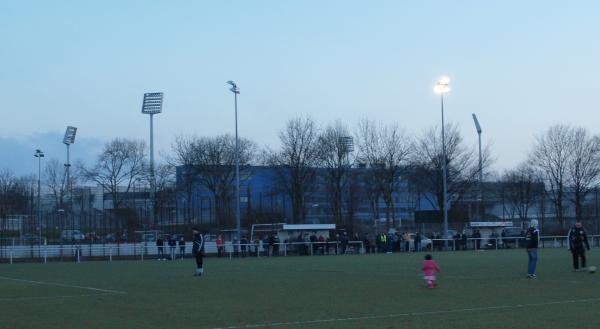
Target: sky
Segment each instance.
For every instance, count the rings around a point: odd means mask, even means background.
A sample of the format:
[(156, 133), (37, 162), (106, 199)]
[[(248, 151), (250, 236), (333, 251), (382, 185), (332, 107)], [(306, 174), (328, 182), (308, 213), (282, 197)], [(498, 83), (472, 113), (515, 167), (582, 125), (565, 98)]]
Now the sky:
[(458, 125), (468, 147), (476, 147), (477, 137), (470, 113), (476, 113), (482, 126), (484, 146), (491, 145), (495, 171), (514, 167), (527, 158), (536, 136), (555, 123), (566, 123), (585, 127), (597, 135), (600, 116), (600, 1), (432, 1), (322, 1), (258, 1), (48, 1), (6, 0), (0, 1), (0, 168), (8, 168), (19, 175), (37, 172), (33, 151), (41, 148), (49, 158), (64, 159), (66, 151), (61, 142), (67, 124), (78, 127), (76, 142), (71, 148), (72, 158), (91, 164), (106, 141), (116, 137), (149, 139), (149, 117), (140, 113), (144, 92), (164, 91), (164, 112), (155, 116), (155, 142), (158, 159), (167, 154), (176, 135), (209, 136), (234, 132), (233, 96), (225, 82), (232, 79), (239, 85), (239, 134), (269, 147), (278, 147), (278, 131), (295, 115), (309, 115), (322, 126), (339, 119), (353, 129), (362, 118), (398, 124), (414, 136), (440, 123), (439, 97), (433, 93), (433, 85), (442, 74), (450, 77), (452, 90), (445, 98), (445, 120)]

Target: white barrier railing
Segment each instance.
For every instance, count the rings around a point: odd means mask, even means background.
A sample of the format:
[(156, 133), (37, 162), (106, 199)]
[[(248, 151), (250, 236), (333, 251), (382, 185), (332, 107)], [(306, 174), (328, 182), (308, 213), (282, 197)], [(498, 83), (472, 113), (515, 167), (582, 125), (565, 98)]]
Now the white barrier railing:
[[(192, 243), (187, 243), (183, 246), (166, 246), (162, 247), (147, 243), (124, 243), (120, 244), (43, 245), (23, 246), (1, 246), (0, 261), (12, 263), (17, 260), (36, 261), (48, 262), (49, 260), (78, 261), (93, 259), (106, 259), (111, 261), (115, 258), (152, 259), (181, 258), (191, 255)], [(337, 241), (328, 242), (290, 242), (269, 244), (263, 243), (234, 244), (229, 242), (224, 245), (220, 255), (214, 242), (207, 243), (205, 247), (205, 253), (209, 255), (213, 254), (230, 258), (239, 257), (265, 257), (294, 255), (303, 256), (353, 254), (366, 254), (365, 246), (362, 241), (349, 241), (345, 243)], [(419, 246), (417, 251), (429, 251), (490, 250), (517, 248), (524, 248), (524, 237), (499, 237), (497, 238), (469, 238), (465, 240), (445, 239), (431, 239), (429, 244)], [(545, 236), (540, 238), (539, 248), (568, 248), (567, 236)], [(588, 236), (591, 247), (600, 247), (600, 235)], [(405, 252), (404, 247), (406, 241), (395, 241), (396, 247), (392, 250)], [(410, 242), (411, 251), (415, 251), (413, 242)], [(370, 246), (374, 251), (376, 246)]]
[[(0, 261), (7, 261), (11, 263), (17, 260), (34, 260), (46, 262), (53, 260), (81, 261), (87, 259), (107, 259), (111, 261), (115, 258), (124, 258), (144, 260), (149, 258), (154, 259), (176, 259), (191, 255), (192, 249), (192, 244), (187, 242), (185, 246), (157, 246), (153, 244), (141, 243), (125, 243), (127, 244), (77, 245), (8, 246), (4, 246), (0, 257)], [(310, 255), (355, 254), (364, 252), (363, 242), (359, 241), (350, 241), (346, 244), (338, 242), (297, 242), (269, 244), (236, 244), (228, 243), (224, 245), (222, 255), (230, 258), (250, 256), (262, 257), (269, 256), (287, 256), (291, 254), (304, 255)], [(209, 255), (219, 253), (216, 244), (207, 243), (205, 247), (205, 253)]]

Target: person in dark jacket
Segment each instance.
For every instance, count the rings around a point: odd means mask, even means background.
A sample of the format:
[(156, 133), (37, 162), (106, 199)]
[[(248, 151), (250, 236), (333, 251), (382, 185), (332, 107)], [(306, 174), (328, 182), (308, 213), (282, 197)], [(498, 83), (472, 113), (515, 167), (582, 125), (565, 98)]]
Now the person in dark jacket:
[(414, 246), (415, 252), (420, 252), (421, 250), (421, 243), (422, 237), (421, 239), (421, 234), (422, 233), (418, 232), (415, 234), (414, 241)]
[(203, 267), (204, 245), (204, 239), (202, 235), (197, 228), (192, 228), (193, 236), (193, 241), (192, 254), (194, 255), (196, 262), (196, 269), (195, 276), (203, 276)]
[(170, 258), (171, 260), (175, 260), (176, 256), (177, 237), (173, 233), (173, 235), (169, 237), (168, 242), (169, 249), (170, 253)]
[(537, 251), (539, 240), (538, 220), (531, 220), (529, 229), (525, 233), (525, 244), (528, 255), (528, 273), (527, 277), (531, 279), (536, 278), (536, 274), (537, 256)]
[(186, 244), (185, 240), (183, 236), (181, 236), (178, 242), (179, 248), (179, 252), (181, 259), (184, 259), (185, 254), (185, 250)]
[(248, 240), (246, 236), (243, 236), (240, 241), (241, 247), (240, 246), (241, 251), (241, 255), (242, 257), (246, 257), (248, 246)]
[(581, 222), (578, 220), (574, 226), (570, 230), (568, 235), (569, 243), (569, 250), (571, 251), (573, 259), (573, 267), (574, 271), (579, 271), (579, 259), (581, 259), (581, 265), (582, 269), (586, 269), (586, 264), (585, 249), (590, 250), (589, 244), (588, 240), (587, 235), (583, 227)]
[(158, 251), (158, 260), (163, 260), (164, 258), (164, 240), (162, 236), (163, 235), (158, 235), (156, 242), (156, 244)]
[(479, 230), (477, 229), (473, 232), (472, 238), (476, 239), (474, 241), (476, 251), (481, 249), (481, 234)]
[(340, 241), (341, 249), (341, 253), (344, 254), (346, 253), (348, 245), (349, 240), (346, 232), (344, 232), (341, 237)]

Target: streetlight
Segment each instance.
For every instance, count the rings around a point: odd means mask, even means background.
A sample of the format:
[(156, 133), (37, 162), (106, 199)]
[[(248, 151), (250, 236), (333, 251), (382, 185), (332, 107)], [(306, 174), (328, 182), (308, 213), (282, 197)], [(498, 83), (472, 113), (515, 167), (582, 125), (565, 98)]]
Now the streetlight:
[(41, 158), (45, 157), (44, 156), (44, 154), (41, 150), (37, 149), (34, 155), (34, 157), (38, 158), (38, 211), (38, 215), (39, 235), (38, 233), (39, 239), (39, 243), (41, 246), (41, 237), (42, 223), (41, 219), (42, 215), (41, 200)]
[(65, 164), (67, 176), (67, 187), (69, 191), (70, 199), (70, 206), (72, 209), (73, 203), (72, 184), (70, 176), (70, 166), (71, 168), (70, 159), (70, 145), (74, 143), (77, 130), (77, 128), (72, 126), (67, 126), (63, 140), (63, 144), (65, 144), (67, 149), (67, 163)]
[(165, 95), (161, 92), (156, 92), (154, 93), (145, 93), (144, 95), (142, 108), (141, 113), (150, 115), (150, 186), (150, 194), (151, 204), (150, 217), (150, 221), (153, 226), (154, 223), (154, 208), (155, 186), (154, 161), (154, 153), (153, 130), (153, 118), (154, 114), (162, 113), (163, 95)]
[(483, 212), (483, 174), (482, 161), (482, 157), (481, 138), (482, 130), (476, 115), (473, 113), (472, 115), (478, 136), (479, 150), (479, 199), (480, 203), (478, 205), (478, 214), (481, 220), (483, 218), (482, 214)]
[[(441, 109), (442, 131), (442, 164), (443, 186), (443, 204), (444, 226), (444, 238), (447, 239), (448, 229), (448, 217), (447, 194), (447, 161), (446, 154), (444, 118), (444, 94), (450, 91), (449, 83), (450, 83), (449, 78), (444, 76), (438, 80), (434, 88), (434, 93), (440, 94), (441, 98)], [(447, 245), (447, 240), (445, 240)]]
[(237, 242), (241, 241), (241, 232), (240, 209), (240, 192), (239, 169), (239, 156), (238, 133), (237, 105), (237, 96), (240, 92), (238, 87), (234, 81), (228, 80), (227, 84), (231, 85), (230, 91), (234, 93), (235, 122), (235, 152), (236, 174), (236, 220)]

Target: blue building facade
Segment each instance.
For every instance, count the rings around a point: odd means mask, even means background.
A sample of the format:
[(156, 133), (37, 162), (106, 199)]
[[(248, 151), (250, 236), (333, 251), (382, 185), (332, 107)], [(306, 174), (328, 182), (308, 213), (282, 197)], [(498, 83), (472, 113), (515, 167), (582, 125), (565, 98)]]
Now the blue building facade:
[[(365, 189), (360, 179), (361, 175), (368, 174), (366, 168), (351, 168), (349, 174), (355, 176), (353, 184), (348, 183), (342, 198), (342, 220), (334, 218), (332, 206), (332, 196), (326, 183), (326, 169), (314, 168), (315, 178), (304, 196), (304, 223), (335, 223), (342, 226), (351, 223), (361, 223), (370, 225), (377, 221), (387, 221), (386, 204), (381, 196), (377, 201), (365, 194)], [(248, 166), (241, 169), (240, 176), (240, 202), (242, 226), (247, 227), (256, 223), (292, 222), (293, 213), (292, 202), (289, 192), (281, 184), (281, 168), (266, 166)], [(219, 201), (213, 192), (204, 185), (199, 177), (200, 173), (191, 174), (191, 169), (180, 165), (177, 169), (177, 221), (181, 223), (189, 223), (227, 228), (233, 228), (235, 215), (235, 179), (231, 179), (226, 202)], [(407, 181), (399, 181), (398, 190), (393, 196), (394, 207), (389, 216), (392, 226), (414, 223), (415, 211), (422, 210), (433, 210), (433, 208), (412, 190)]]

